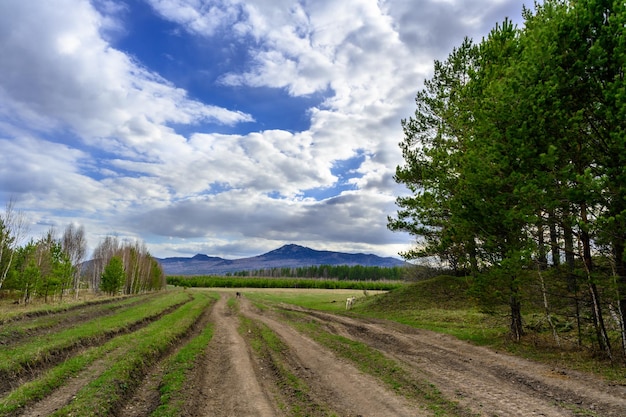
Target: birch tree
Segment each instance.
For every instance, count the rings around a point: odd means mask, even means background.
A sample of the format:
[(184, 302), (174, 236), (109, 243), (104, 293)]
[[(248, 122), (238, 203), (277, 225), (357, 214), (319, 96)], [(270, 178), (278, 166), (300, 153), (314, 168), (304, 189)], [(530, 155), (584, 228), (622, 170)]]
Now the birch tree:
[(4, 215), (0, 215), (0, 288), (1, 290), (12, 266), (13, 260), (17, 249), (28, 232), (28, 227), (24, 213), (15, 208), (15, 202), (12, 198), (6, 205)]

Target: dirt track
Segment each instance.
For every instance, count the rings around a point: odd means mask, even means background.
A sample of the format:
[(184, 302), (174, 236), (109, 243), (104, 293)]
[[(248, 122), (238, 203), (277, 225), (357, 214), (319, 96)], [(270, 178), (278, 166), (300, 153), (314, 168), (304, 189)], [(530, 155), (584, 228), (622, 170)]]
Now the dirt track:
[[(555, 369), (474, 346), (447, 336), (381, 321), (375, 321), (296, 309), (307, 314), (310, 319), (321, 322), (326, 329), (376, 348), (395, 360), (416, 379), (425, 379), (436, 386), (446, 398), (456, 402), (468, 412), (462, 415), (498, 416), (577, 416), (584, 415), (622, 417), (626, 414), (626, 387), (610, 385), (593, 377), (561, 369)], [(270, 311), (258, 311), (244, 297), (239, 304), (243, 315), (266, 325), (281, 338), (288, 348), (283, 365), (307, 384), (308, 401), (317, 405), (317, 415), (362, 416), (424, 416), (432, 413), (419, 403), (419, 398), (407, 399), (396, 394), (376, 379), (357, 370), (354, 366), (295, 330)], [(204, 366), (201, 393), (194, 401), (195, 416), (262, 416), (291, 415), (288, 398), (280, 395), (280, 383), (267, 365), (246, 343), (246, 338), (237, 333), (238, 320), (226, 307), (226, 301), (224, 297), (214, 308), (212, 316), (217, 331), (211, 344), (208, 359)]]
[[(197, 332), (209, 322), (213, 324), (214, 334), (204, 356), (187, 382), (182, 396), (187, 400), (182, 415), (193, 417), (216, 416), (258, 417), (283, 416), (435, 416), (433, 401), (413, 386), (435, 386), (442, 397), (454, 406), (439, 410), (439, 415), (464, 417), (477, 416), (555, 416), (626, 417), (626, 387), (611, 385), (592, 376), (563, 369), (556, 369), (462, 342), (451, 337), (390, 322), (312, 311), (289, 305), (260, 310), (244, 297), (238, 299), (238, 311), (232, 311), (227, 302), (232, 293), (224, 293), (219, 301), (206, 313), (195, 327)], [(393, 390), (381, 380), (358, 370), (356, 364), (342, 358), (295, 329), (284, 315), (297, 312), (298, 320), (317, 323), (324, 331), (357, 341), (381, 352), (401, 369), (407, 389)], [(144, 382), (117, 412), (117, 416), (134, 417), (149, 416), (159, 402), (158, 388), (161, 378), (161, 364), (156, 364)], [(81, 386), (102, 371), (96, 362), (68, 384), (45, 399), (23, 411), (22, 416), (46, 416), (68, 402)], [(259, 346), (259, 336), (264, 330), (278, 337), (278, 347)]]

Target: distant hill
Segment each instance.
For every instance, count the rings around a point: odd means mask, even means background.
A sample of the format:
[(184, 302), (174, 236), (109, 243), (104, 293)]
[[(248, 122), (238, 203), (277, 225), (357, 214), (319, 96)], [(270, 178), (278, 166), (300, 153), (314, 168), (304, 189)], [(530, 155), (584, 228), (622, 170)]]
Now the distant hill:
[(329, 251), (320, 251), (293, 244), (289, 244), (264, 254), (253, 257), (230, 260), (218, 257), (212, 257), (202, 254), (198, 254), (192, 257), (174, 257), (158, 259), (161, 264), (166, 275), (221, 275), (240, 271), (289, 267), (303, 267), (319, 265), (353, 265), (387, 267), (404, 266), (405, 262), (399, 259), (391, 257), (381, 257), (376, 255), (359, 253), (355, 254)]

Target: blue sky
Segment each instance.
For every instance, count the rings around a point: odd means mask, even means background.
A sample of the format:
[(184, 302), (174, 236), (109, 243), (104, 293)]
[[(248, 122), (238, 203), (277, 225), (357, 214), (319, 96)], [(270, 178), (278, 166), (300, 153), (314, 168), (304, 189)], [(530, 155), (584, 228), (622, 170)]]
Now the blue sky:
[(523, 1), (503, 0), (226, 0), (3, 0), (0, 5), (0, 204), (5, 205), (11, 198), (28, 219), (30, 236), (37, 238), (52, 227), (60, 233), (69, 223), (85, 226), (91, 250), (106, 234), (144, 242), (155, 257), (192, 256), (197, 253), (234, 258), (257, 255), (290, 242), (319, 249), (395, 256), (413, 243), (409, 235), (388, 232), (386, 216), (395, 214), (394, 199), (405, 191), (392, 181), (395, 167), (403, 161), (397, 144), (403, 139), (399, 120), (409, 117), (415, 109), (414, 98), (424, 79), (431, 75), (434, 59), (443, 59), (467, 36), (479, 40), (506, 17), (520, 23)]

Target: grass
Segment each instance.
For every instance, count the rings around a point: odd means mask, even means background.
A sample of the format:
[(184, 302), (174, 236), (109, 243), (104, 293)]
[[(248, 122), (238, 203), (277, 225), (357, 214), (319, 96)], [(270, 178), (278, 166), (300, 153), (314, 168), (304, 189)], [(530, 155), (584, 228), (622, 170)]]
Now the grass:
[[(435, 278), (403, 286), (391, 292), (365, 297), (362, 291), (343, 291), (338, 296), (336, 292), (295, 293), (277, 290), (265, 293), (246, 292), (247, 297), (259, 303), (273, 304), (286, 303), (298, 305), (308, 308), (343, 314), (352, 314), (391, 320), (415, 327), (448, 334), (463, 340), (555, 366), (593, 373), (621, 385), (626, 385), (626, 374), (624, 364), (612, 363), (596, 356), (588, 349), (581, 349), (571, 344), (560, 348), (554, 345), (549, 332), (535, 332), (529, 329), (528, 333), (519, 344), (508, 339), (508, 317), (506, 307), (496, 314), (487, 314), (481, 311), (474, 301), (468, 294), (470, 283), (467, 279), (449, 276), (441, 276)], [(345, 312), (345, 297), (351, 295), (359, 296), (353, 310)], [(543, 315), (543, 311), (536, 311), (526, 305), (524, 312), (527, 322), (531, 322), (537, 314)], [(563, 340), (568, 334), (561, 334)]]
[[(246, 292), (246, 297), (258, 302), (271, 304), (284, 303), (292, 304), (311, 309), (333, 312), (340, 312), (345, 311), (346, 303), (346, 298), (351, 296), (360, 297), (365, 297), (363, 290), (321, 290), (311, 291), (307, 290), (299, 291), (285, 291), (277, 289), (265, 292), (259, 291)], [(367, 291), (368, 296), (382, 293), (382, 291)]]
[(282, 403), (281, 407), (288, 410), (289, 415), (296, 417), (315, 415), (321, 415), (336, 416), (324, 406), (313, 401), (307, 383), (291, 371), (287, 363), (288, 348), (280, 338), (266, 325), (240, 315), (240, 333), (249, 340), (250, 344), (258, 356), (265, 359), (276, 376), (279, 382), (279, 388), (284, 397), (288, 398), (288, 404)]
[(48, 310), (37, 310), (42, 312), (31, 318), (27, 319), (8, 321), (0, 329), (0, 345), (4, 339), (7, 342), (26, 336), (35, 331), (52, 328), (60, 324), (64, 321), (69, 321), (78, 316), (78, 314), (83, 315), (88, 312), (104, 315), (108, 314), (121, 307), (139, 302), (149, 295), (120, 298), (109, 298), (104, 301), (86, 303), (74, 304), (67, 308), (54, 311)]
[(22, 408), (28, 404), (43, 399), (54, 390), (62, 386), (68, 379), (76, 376), (81, 371), (98, 359), (110, 352), (123, 346), (126, 342), (126, 337), (119, 337), (101, 346), (93, 347), (88, 349), (80, 355), (69, 359), (57, 366), (49, 370), (38, 378), (34, 380), (21, 385), (6, 396), (0, 400), (0, 416), (7, 416)]
[(379, 351), (363, 343), (338, 335), (324, 331), (319, 323), (307, 319), (305, 315), (295, 312), (285, 312), (285, 317), (300, 331), (308, 335), (340, 356), (351, 361), (363, 372), (378, 378), (397, 393), (406, 397), (416, 399), (422, 403), (436, 416), (471, 416), (470, 412), (459, 406), (456, 402), (446, 399), (436, 387), (424, 380), (417, 380), (413, 378), (395, 361), (387, 357)]
[[(416, 327), (449, 334), (461, 339), (540, 362), (581, 371), (593, 373), (621, 385), (626, 385), (626, 374), (624, 364), (612, 363), (596, 356), (588, 349), (581, 349), (573, 343), (559, 347), (554, 344), (550, 332), (537, 332), (527, 329), (527, 334), (520, 343), (511, 341), (508, 336), (508, 321), (507, 310), (503, 309), (497, 314), (482, 313), (467, 293), (470, 283), (464, 278), (442, 276), (436, 278), (403, 287), (391, 293), (372, 298), (366, 302), (356, 305), (354, 313), (371, 317), (382, 318), (396, 321)], [(530, 322), (538, 315), (543, 315), (542, 311), (533, 310), (531, 306), (527, 306), (524, 312), (526, 322)], [(561, 333), (561, 338), (575, 338), (567, 333)]]
[[(156, 410), (151, 414), (151, 417), (173, 417), (182, 415), (182, 409), (187, 399), (184, 396), (182, 389), (189, 375), (205, 351), (208, 344), (213, 336), (213, 325), (209, 324), (202, 329), (199, 335), (193, 338), (173, 356), (166, 361), (164, 375), (159, 390), (160, 394), (160, 403)], [(209, 295), (214, 299), (220, 297), (216, 294)]]
[(56, 354), (79, 345), (86, 346), (103, 340), (108, 336), (122, 331), (138, 323), (159, 315), (167, 309), (187, 301), (190, 295), (180, 291), (176, 292), (164, 293), (156, 298), (150, 299), (145, 303), (121, 309), (113, 315), (89, 321), (53, 334), (45, 335), (27, 340), (22, 343), (5, 348), (0, 349), (0, 375), (20, 375), (25, 369), (37, 366)]
[(243, 277), (201, 276), (187, 277), (189, 276), (172, 276), (168, 278), (168, 284), (186, 287), (207, 288), (213, 288), (217, 287), (226, 288), (289, 288), (312, 289), (346, 289), (369, 290), (390, 290), (398, 288), (405, 284), (400, 281), (368, 281), (325, 279), (301, 278), (277, 278)]
[[(45, 372), (36, 379), (21, 385), (0, 400), (0, 416), (7, 416), (29, 404), (42, 399), (56, 389), (62, 386), (68, 379), (76, 376), (84, 369), (95, 361), (104, 357), (114, 351), (135, 345), (137, 338), (142, 338), (158, 326), (156, 322), (136, 332), (119, 336), (101, 345), (89, 348), (77, 355), (68, 359), (57, 366)], [(115, 355), (109, 361), (114, 362), (119, 355)], [(173, 325), (170, 320), (169, 325)]]
[(88, 291), (84, 291), (78, 300), (70, 296), (65, 298), (61, 301), (54, 303), (50, 302), (46, 303), (40, 300), (36, 300), (28, 304), (13, 305), (11, 299), (0, 300), (0, 325), (2, 325), (15, 320), (19, 320), (25, 317), (39, 316), (58, 313), (80, 308), (89, 305), (105, 303), (122, 299), (133, 298), (137, 298), (137, 296), (117, 296), (113, 297), (108, 295), (94, 295)]
[(134, 333), (128, 342), (123, 356), (114, 360), (100, 376), (90, 382), (78, 392), (71, 403), (51, 414), (58, 417), (71, 415), (80, 416), (105, 416), (113, 414), (120, 403), (140, 382), (141, 378), (148, 368), (185, 334), (211, 302), (205, 293), (194, 293), (192, 301), (185, 304), (145, 328)]

